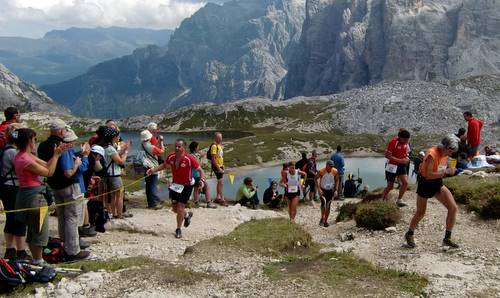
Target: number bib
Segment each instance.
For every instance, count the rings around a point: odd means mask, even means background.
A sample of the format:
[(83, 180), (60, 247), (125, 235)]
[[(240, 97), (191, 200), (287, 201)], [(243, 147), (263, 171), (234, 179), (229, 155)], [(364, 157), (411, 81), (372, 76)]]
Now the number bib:
[(387, 163), (385, 169), (388, 172), (394, 174), (397, 172), (397, 167), (399, 166), (395, 165), (392, 164), (388, 163)]
[(438, 172), (442, 174), (446, 172), (447, 166), (448, 165), (439, 165), (438, 168)]
[(288, 192), (290, 193), (294, 193), (298, 192), (298, 186), (296, 185), (289, 185), (288, 188)]
[(184, 188), (184, 186), (179, 184), (173, 183), (169, 186), (169, 189), (177, 193), (182, 193), (182, 192)]

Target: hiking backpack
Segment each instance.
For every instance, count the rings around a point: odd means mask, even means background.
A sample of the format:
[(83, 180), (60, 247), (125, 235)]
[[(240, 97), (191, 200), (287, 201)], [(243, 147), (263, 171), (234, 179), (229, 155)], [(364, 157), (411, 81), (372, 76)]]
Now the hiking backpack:
[(216, 143), (212, 143), (209, 147), (206, 155), (207, 160), (210, 162), (212, 161), (212, 156), (211, 149), (213, 146), (217, 146), (217, 144)]
[(15, 148), (11, 145), (7, 145), (0, 149), (0, 187), (3, 187), (8, 180), (14, 180), (14, 166), (11, 166), (13, 167), (9, 169), (5, 175), (1, 174), (3, 173), (4, 164), (3, 163), (4, 155), (7, 150), (13, 149)]
[(42, 256), (45, 261), (52, 264), (54, 263), (58, 263), (64, 261), (64, 243), (62, 239), (49, 237), (49, 239), (47, 244), (48, 245), (43, 248), (43, 254)]
[(0, 293), (8, 292), (9, 291), (22, 284), (26, 283), (26, 281), (23, 277), (20, 272), (16, 271), (7, 261), (0, 257)]

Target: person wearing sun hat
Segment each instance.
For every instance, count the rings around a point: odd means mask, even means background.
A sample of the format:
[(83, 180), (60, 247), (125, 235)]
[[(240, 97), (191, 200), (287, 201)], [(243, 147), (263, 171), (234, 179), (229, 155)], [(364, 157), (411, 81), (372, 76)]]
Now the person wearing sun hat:
[[(162, 140), (156, 145), (152, 145), (151, 141), (154, 137), (150, 130), (145, 130), (140, 133), (141, 142), (141, 146), (139, 150), (144, 150), (144, 166), (148, 169), (155, 168), (160, 164), (159, 160), (159, 156), (164, 153), (164, 148)], [(151, 175), (146, 175), (145, 182), (146, 199), (147, 199), (148, 208), (157, 210), (162, 208), (161, 201), (160, 197), (158, 195), (158, 191), (157, 187), (158, 181), (158, 175), (159, 174), (155, 173)]]

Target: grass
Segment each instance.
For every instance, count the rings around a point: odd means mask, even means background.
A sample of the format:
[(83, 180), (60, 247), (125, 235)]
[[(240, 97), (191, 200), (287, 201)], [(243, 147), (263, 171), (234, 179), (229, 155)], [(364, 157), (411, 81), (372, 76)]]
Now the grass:
[(491, 218), (496, 219), (500, 218), (500, 177), (488, 177), (484, 178), (464, 176), (455, 176), (444, 180), (444, 184), (450, 189), (457, 203), (465, 204), (468, 210), (476, 212), (483, 218), (487, 219)]

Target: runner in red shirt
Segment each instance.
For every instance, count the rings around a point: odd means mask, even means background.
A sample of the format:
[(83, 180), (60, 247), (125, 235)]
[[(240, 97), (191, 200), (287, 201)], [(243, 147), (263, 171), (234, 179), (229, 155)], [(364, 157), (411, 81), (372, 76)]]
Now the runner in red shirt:
[(386, 150), (385, 155), (388, 161), (386, 162), (385, 173), (387, 182), (387, 186), (384, 190), (383, 195), (383, 199), (386, 200), (389, 192), (393, 189), (395, 180), (397, 177), (400, 184), (399, 194), (396, 203), (398, 207), (403, 207), (407, 205), (401, 201), (408, 185), (407, 170), (410, 161), (409, 156), (410, 148), (409, 144), (410, 134), (407, 130), (403, 129), (399, 131), (398, 136), (393, 138), (389, 143)]
[(195, 157), (186, 153), (185, 150), (186, 144), (183, 139), (178, 139), (175, 143), (175, 152), (171, 153), (163, 163), (157, 167), (148, 170), (146, 174), (150, 175), (156, 172), (163, 170), (167, 167), (171, 167), (173, 180), (169, 188), (169, 195), (172, 200), (173, 206), (173, 210), (177, 215), (177, 228), (175, 232), (176, 238), (182, 238), (181, 226), (184, 221), (184, 227), (189, 227), (193, 213), (191, 212), (185, 213), (185, 207), (191, 195), (193, 188), (194, 180), (192, 176), (192, 170), (198, 170), (201, 181), (205, 182), (204, 173)]
[(468, 122), (467, 136), (468, 152), (468, 157), (472, 158), (477, 152), (481, 142), (480, 135), (481, 137), (481, 130), (483, 126), (483, 122), (477, 118), (473, 117), (472, 113), (467, 111), (463, 113), (464, 120)]

